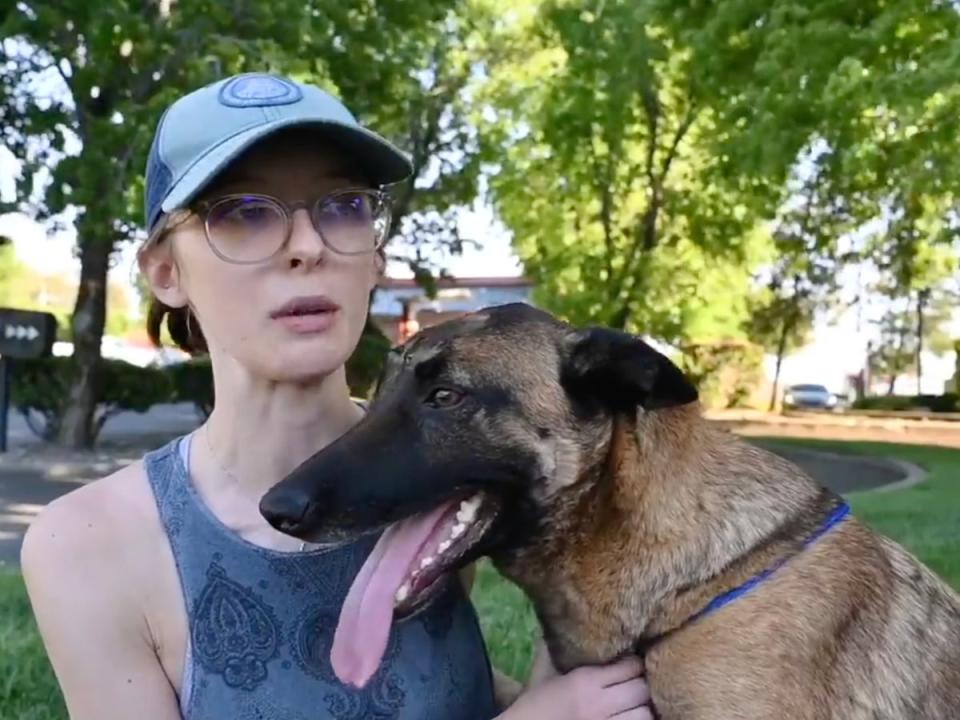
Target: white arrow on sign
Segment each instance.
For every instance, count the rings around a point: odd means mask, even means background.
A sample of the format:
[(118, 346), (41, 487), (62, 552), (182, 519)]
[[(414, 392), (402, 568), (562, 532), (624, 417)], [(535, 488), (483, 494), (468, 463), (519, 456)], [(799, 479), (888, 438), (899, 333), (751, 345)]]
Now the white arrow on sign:
[(19, 325), (7, 325), (5, 328), (5, 338), (10, 339), (14, 338), (19, 339), (35, 340), (40, 334), (36, 327)]

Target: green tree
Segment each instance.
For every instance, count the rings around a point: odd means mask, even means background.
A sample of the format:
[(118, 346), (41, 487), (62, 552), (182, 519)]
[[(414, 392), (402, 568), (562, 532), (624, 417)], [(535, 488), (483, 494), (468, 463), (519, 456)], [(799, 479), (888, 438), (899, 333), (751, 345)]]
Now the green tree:
[(872, 375), (887, 378), (887, 396), (894, 394), (897, 379), (902, 374), (916, 369), (917, 349), (917, 337), (914, 332), (914, 313), (905, 303), (899, 303), (900, 307), (890, 306), (876, 322), (879, 335), (877, 343), (872, 346), (868, 354), (869, 369)]
[(887, 379), (887, 395), (893, 395), (898, 376), (908, 372), (915, 373), (917, 380), (917, 394), (919, 394), (923, 375), (922, 356), (924, 352), (942, 355), (954, 349), (954, 341), (948, 330), (957, 301), (957, 295), (941, 288), (936, 291), (924, 290), (913, 293), (910, 297), (895, 299), (876, 323), (879, 331), (879, 339), (868, 355), (870, 371), (874, 374)]
[[(713, 152), (731, 159), (731, 167), (749, 167), (753, 174), (774, 182), (786, 179), (797, 157), (816, 133), (837, 151), (869, 152), (872, 139), (863, 130), (887, 127), (890, 116), (897, 116), (902, 128), (910, 128), (917, 154), (928, 156), (934, 144), (943, 150), (936, 155), (941, 159), (953, 154), (949, 146), (957, 137), (960, 95), (956, 80), (960, 64), (960, 16), (954, 3), (931, 1), (846, 0), (827, 3), (811, 3), (800, 0), (744, 0), (722, 3), (705, 3), (698, 0), (657, 0), (658, 9), (677, 44), (692, 54), (691, 70), (726, 131), (711, 137)], [(945, 176), (955, 175), (954, 163), (940, 167)]]
[(940, 356), (953, 348), (953, 339), (949, 332), (949, 325), (960, 296), (957, 290), (958, 256), (956, 248), (933, 240), (918, 233), (918, 223), (910, 217), (910, 211), (906, 210), (892, 220), (871, 246), (878, 277), (871, 287), (873, 294), (885, 304), (884, 312), (876, 322), (879, 332), (878, 342), (869, 355), (871, 373), (888, 378), (887, 394), (893, 394), (898, 376), (906, 372), (915, 372), (919, 388), (923, 375), (922, 356), (925, 350)]
[(412, 152), (419, 177), (399, 194), (401, 216), (442, 214), (454, 198), (469, 196), (477, 166), (471, 160), (470, 133), (462, 128), (463, 112), (457, 109), (467, 80), (468, 54), (476, 44), (473, 15), (458, 25), (454, 2), (418, 3), (384, 0), (359, 5), (316, 0), (284, 0), (267, 4), (243, 0), (228, 5), (212, 0), (149, 1), (133, 5), (115, 0), (100, 2), (26, 0), (0, 14), (0, 122), (5, 128), (5, 142), (22, 165), (15, 207), (40, 219), (61, 216), (68, 207), (76, 209), (80, 282), (71, 323), (78, 365), (59, 439), (75, 447), (92, 444), (100, 345), (106, 319), (107, 275), (111, 254), (121, 243), (140, 237), (142, 174), (150, 138), (161, 109), (183, 92), (228, 73), (253, 70), (277, 71), (312, 79), (337, 91), (362, 119), (384, 127), (393, 140)]
[(16, 257), (14, 248), (11, 242), (0, 242), (0, 306), (15, 306), (14, 290), (16, 281), (22, 271), (23, 267)]
[(69, 318), (71, 289), (66, 278), (59, 276), (45, 276), (18, 259), (12, 244), (0, 245), (0, 306), (51, 312), (56, 316), (61, 330)]
[(719, 158), (703, 151), (705, 138), (718, 131), (711, 108), (701, 102), (700, 89), (689, 73), (690, 56), (675, 45), (657, 23), (649, 1), (615, 0), (608, 2), (550, 2), (525, 5), (526, 14), (514, 14), (512, 60), (501, 62), (488, 85), (500, 101), (484, 139), (493, 146), (491, 187), (494, 204), (513, 235), (514, 246), (528, 273), (538, 282), (538, 301), (574, 322), (597, 322), (675, 340), (694, 335), (738, 333), (750, 280), (748, 266), (766, 239), (755, 227), (756, 218), (747, 205), (711, 180), (722, 169)]
[[(833, 178), (842, 178), (842, 195), (854, 225), (880, 221), (889, 228), (860, 247), (861, 261), (881, 275), (881, 286), (872, 291), (888, 298), (909, 298), (928, 286), (935, 286), (943, 276), (914, 262), (914, 256), (929, 256), (930, 245), (945, 245), (955, 257), (955, 190), (960, 174), (955, 144), (960, 130), (960, 16), (954, 3), (865, 1), (860, 2), (807, 3), (794, 0), (745, 0), (733, 3), (703, 3), (692, 0), (659, 0), (658, 7), (674, 41), (692, 55), (690, 70), (724, 130), (710, 137), (710, 151), (729, 159), (729, 185), (742, 188), (744, 175), (778, 186), (795, 170), (798, 158), (814, 137), (830, 151)], [(910, 344), (899, 340), (906, 325), (896, 317), (900, 310), (890, 310), (881, 323), (886, 351)], [(778, 309), (769, 307), (756, 318), (754, 332), (762, 331), (766, 315), (781, 315)], [(780, 296), (767, 294), (771, 303), (782, 303)], [(899, 373), (902, 362), (887, 363)]]
[(809, 341), (817, 315), (835, 303), (840, 286), (840, 275), (845, 263), (854, 260), (853, 252), (841, 250), (842, 237), (855, 228), (856, 219), (851, 210), (851, 205), (838, 185), (833, 153), (821, 147), (805, 158), (789, 186), (792, 193), (774, 221), (774, 257), (769, 266), (764, 268), (765, 282), (752, 297), (746, 328), (748, 336), (775, 354), (776, 360), (769, 410), (776, 409), (780, 374), (784, 357)]

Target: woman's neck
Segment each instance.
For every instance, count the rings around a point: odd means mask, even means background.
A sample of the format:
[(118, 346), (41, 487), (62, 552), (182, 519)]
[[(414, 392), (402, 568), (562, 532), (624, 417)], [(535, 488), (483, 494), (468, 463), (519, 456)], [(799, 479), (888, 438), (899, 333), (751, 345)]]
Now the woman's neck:
[(231, 373), (219, 378), (215, 389), (216, 405), (200, 435), (206, 436), (198, 445), (212, 456), (212, 460), (247, 494), (258, 497), (310, 456), (342, 435), (362, 417), (363, 411), (352, 401), (343, 367), (329, 375), (310, 383), (288, 383), (268, 382)]

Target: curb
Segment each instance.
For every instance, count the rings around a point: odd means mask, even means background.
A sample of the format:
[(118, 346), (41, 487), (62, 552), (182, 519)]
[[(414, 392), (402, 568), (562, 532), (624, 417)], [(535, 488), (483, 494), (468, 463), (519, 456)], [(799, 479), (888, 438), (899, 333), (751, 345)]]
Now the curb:
[(929, 473), (926, 469), (914, 463), (897, 458), (833, 452), (770, 442), (764, 443), (764, 447), (770, 451), (775, 452), (774, 448), (782, 448), (796, 454), (814, 456), (827, 461), (849, 462), (854, 461), (867, 465), (871, 465), (891, 470), (902, 476), (901, 479), (868, 488), (852, 491), (846, 494), (863, 494), (898, 491), (914, 487), (927, 480)]
[(926, 481), (929, 475), (928, 471), (920, 466), (910, 462), (895, 458), (883, 458), (887, 463), (896, 467), (905, 475), (902, 480), (882, 485), (867, 490), (859, 491), (861, 493), (881, 493), (902, 490), (914, 487)]

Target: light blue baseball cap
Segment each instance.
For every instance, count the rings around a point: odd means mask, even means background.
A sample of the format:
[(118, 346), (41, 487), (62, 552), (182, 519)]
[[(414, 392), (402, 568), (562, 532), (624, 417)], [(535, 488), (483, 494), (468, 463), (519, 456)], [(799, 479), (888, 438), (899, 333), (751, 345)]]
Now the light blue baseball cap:
[(219, 80), (181, 97), (165, 111), (157, 126), (146, 165), (145, 216), (147, 232), (152, 233), (161, 215), (184, 207), (236, 158), (258, 141), (280, 130), (295, 127), (316, 127), (318, 134), (341, 149), (347, 157), (355, 159), (372, 183), (386, 185), (406, 179), (412, 172), (412, 163), (402, 151), (379, 135), (362, 126), (340, 100), (317, 87), (267, 73), (246, 73)]

